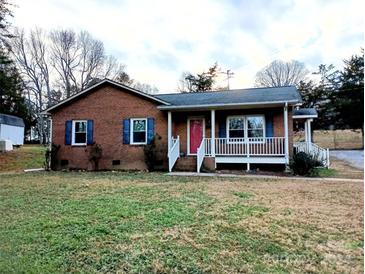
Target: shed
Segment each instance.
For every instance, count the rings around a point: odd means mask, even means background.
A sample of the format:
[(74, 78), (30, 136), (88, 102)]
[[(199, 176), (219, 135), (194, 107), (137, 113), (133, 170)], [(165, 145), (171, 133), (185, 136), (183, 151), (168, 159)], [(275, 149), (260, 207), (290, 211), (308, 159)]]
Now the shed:
[(13, 145), (23, 145), (24, 143), (24, 123), (23, 119), (15, 116), (6, 114), (1, 114), (0, 112), (0, 140), (9, 140), (11, 141)]

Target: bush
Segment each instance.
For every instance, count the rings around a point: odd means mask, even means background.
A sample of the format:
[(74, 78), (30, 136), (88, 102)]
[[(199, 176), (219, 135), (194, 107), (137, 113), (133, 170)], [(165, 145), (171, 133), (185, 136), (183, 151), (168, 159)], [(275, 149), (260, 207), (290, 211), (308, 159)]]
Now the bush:
[(102, 148), (100, 144), (94, 143), (91, 147), (89, 154), (89, 160), (93, 163), (94, 169), (94, 170), (98, 170), (99, 168), (99, 161), (102, 157)]
[(51, 149), (48, 147), (45, 153), (45, 160), (44, 164), (45, 170), (56, 170), (58, 165), (58, 159), (57, 155), (59, 150), (61, 146), (60, 145), (56, 145), (52, 143)]
[(296, 154), (295, 154), (292, 159), (290, 163), (290, 167), (294, 174), (303, 176), (310, 175), (312, 174), (315, 168), (316, 167), (321, 166), (321, 163), (313, 158), (312, 156), (304, 152), (300, 152)]
[(152, 171), (159, 170), (164, 167), (163, 166), (163, 160), (161, 157), (162, 153), (165, 157), (165, 151), (160, 148), (164, 145), (159, 142), (163, 139), (162, 138), (159, 134), (155, 134), (153, 138), (150, 143), (144, 146), (144, 151), (145, 161), (148, 171)]
[(144, 148), (145, 162), (149, 171), (153, 171), (155, 167), (155, 164), (157, 159), (156, 154), (157, 154), (155, 141), (156, 137), (155, 135), (153, 139), (150, 143), (150, 144), (145, 145)]

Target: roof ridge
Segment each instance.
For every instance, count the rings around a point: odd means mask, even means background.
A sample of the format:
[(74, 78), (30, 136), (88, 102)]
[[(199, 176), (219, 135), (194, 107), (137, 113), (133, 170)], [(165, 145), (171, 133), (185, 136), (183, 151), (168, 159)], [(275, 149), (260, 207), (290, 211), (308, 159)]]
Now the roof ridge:
[(271, 87), (261, 87), (243, 88), (238, 89), (222, 90), (212, 90), (208, 91), (192, 92), (187, 92), (169, 93), (159, 94), (155, 94), (152, 96), (174, 95), (193, 94), (198, 94), (217, 93), (234, 91), (242, 91), (253, 90), (264, 89), (283, 88), (294, 87), (295, 89), (295, 86), (289, 85), (289, 86)]

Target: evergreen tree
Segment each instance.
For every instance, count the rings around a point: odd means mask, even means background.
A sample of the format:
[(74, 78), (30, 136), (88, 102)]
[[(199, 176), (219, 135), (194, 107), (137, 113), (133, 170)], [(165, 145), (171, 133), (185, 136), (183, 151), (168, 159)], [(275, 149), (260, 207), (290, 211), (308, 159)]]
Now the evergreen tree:
[(17, 116), (23, 118), (27, 128), (29, 128), (31, 122), (25, 102), (23, 95), (22, 97), (23, 84), (22, 80), (14, 64), (6, 55), (3, 50), (0, 50), (0, 113), (9, 114)]
[(10, 4), (4, 0), (0, 0), (0, 113), (9, 114), (23, 118), (27, 128), (29, 128), (31, 121), (31, 119), (22, 95), (23, 87), (23, 82), (20, 75), (11, 59), (9, 57), (8, 45), (7, 41), (12, 37), (7, 31), (8, 23), (5, 18), (12, 15), (8, 7)]
[(337, 128), (342, 128), (361, 129), (364, 137), (364, 53), (362, 49), (361, 55), (354, 55), (349, 59), (344, 61), (345, 65), (344, 69), (341, 73), (340, 79), (341, 81), (341, 85), (333, 100), (337, 113), (336, 124)]

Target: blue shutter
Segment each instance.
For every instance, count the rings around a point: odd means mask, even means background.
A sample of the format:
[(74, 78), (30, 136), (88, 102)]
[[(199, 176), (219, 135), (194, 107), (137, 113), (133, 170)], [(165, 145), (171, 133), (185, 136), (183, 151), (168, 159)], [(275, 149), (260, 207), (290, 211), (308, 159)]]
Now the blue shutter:
[(153, 140), (154, 136), (154, 118), (148, 118), (147, 121), (147, 144), (151, 144)]
[(265, 117), (266, 125), (266, 137), (273, 137), (274, 135), (273, 121), (273, 117), (271, 116), (266, 115)]
[(130, 119), (124, 119), (123, 122), (123, 144), (130, 144)]
[(225, 116), (221, 118), (223, 119), (220, 119), (219, 124), (219, 138), (226, 138), (226, 117)]
[(71, 145), (72, 139), (72, 122), (73, 121), (69, 120), (65, 122), (65, 145)]
[(93, 138), (93, 130), (94, 132), (93, 125), (93, 120), (87, 120), (87, 145), (92, 145), (94, 143)]

